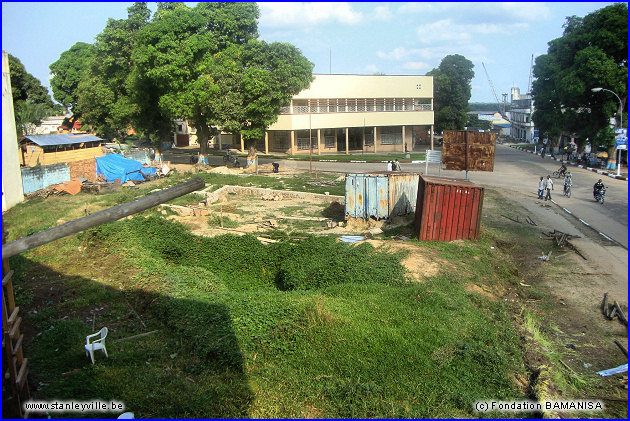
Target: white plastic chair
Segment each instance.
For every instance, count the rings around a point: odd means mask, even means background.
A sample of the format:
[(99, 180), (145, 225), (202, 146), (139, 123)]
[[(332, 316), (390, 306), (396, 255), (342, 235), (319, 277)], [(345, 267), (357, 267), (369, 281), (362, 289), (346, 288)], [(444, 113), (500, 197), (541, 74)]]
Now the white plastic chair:
[[(94, 334), (88, 335), (86, 338), (86, 344), (84, 347), (86, 352), (86, 356), (89, 354), (93, 365), (94, 363), (94, 350), (103, 350), (107, 358), (108, 356), (107, 351), (105, 345), (105, 339), (109, 330), (104, 326), (100, 331)], [(96, 337), (100, 335), (100, 338), (90, 342), (91, 337), (92, 338)]]

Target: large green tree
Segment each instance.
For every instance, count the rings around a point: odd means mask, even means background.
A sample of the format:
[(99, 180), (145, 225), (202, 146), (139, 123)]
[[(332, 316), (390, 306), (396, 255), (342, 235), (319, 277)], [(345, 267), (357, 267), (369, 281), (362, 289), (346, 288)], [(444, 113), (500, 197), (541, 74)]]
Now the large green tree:
[(595, 147), (602, 145), (609, 148), (609, 156), (614, 156), (614, 140), (609, 129), (609, 117), (622, 112), (619, 102), (616, 97), (605, 92), (592, 92), (593, 87), (602, 87), (614, 92), (621, 98), (624, 110), (627, 99), (628, 58), (627, 53), (628, 46), (627, 41), (628, 11), (626, 3), (620, 3), (597, 10), (583, 18), (574, 16), (568, 17), (564, 26), (563, 36), (549, 42), (547, 54), (537, 57), (533, 71), (535, 79), (533, 83), (532, 93), (536, 108), (532, 118), (541, 133), (549, 136), (555, 145), (562, 132), (578, 133), (578, 144), (582, 147), (588, 137)]
[(82, 122), (92, 125), (96, 132), (108, 138), (124, 138), (134, 121), (137, 110), (130, 98), (131, 94), (128, 89), (127, 80), (132, 70), (131, 56), (135, 46), (138, 31), (149, 22), (151, 14), (145, 2), (137, 2), (128, 8), (128, 18), (119, 20), (109, 19), (103, 31), (97, 36), (92, 48), (92, 57), (77, 87), (77, 105), (82, 115)]
[(26, 70), (20, 60), (9, 53), (8, 57), (9, 61), (10, 77), (15, 119), (16, 129), (18, 135), (25, 135), (32, 134), (33, 129), (41, 123), (42, 119), (60, 111), (59, 106), (54, 105), (46, 87), (42, 86), (41, 82)]
[(474, 66), (472, 62), (460, 54), (446, 56), (437, 68), (432, 70), (426, 74), (434, 77), (434, 98), (435, 120), (435, 130), (439, 132), (445, 130), (463, 130), (468, 120), (467, 112), (468, 110), (468, 102), (471, 96), (471, 82), (474, 76)]
[(78, 104), (78, 87), (80, 82), (85, 78), (88, 67), (93, 56), (92, 49), (92, 45), (82, 42), (78, 42), (61, 54), (58, 60), (51, 64), (49, 68), (52, 75), (50, 82), (53, 94), (53, 98), (65, 107), (72, 111), (71, 126), (81, 113)]
[(282, 106), (287, 105), (291, 97), (310, 85), (313, 65), (293, 45), (282, 43), (267, 43), (258, 40), (257, 21), (259, 11), (256, 3), (199, 3), (193, 9), (182, 5), (165, 10), (139, 33), (137, 45), (133, 53), (134, 70), (129, 80), (135, 103), (138, 107), (138, 124), (156, 140), (164, 136), (173, 118), (183, 118), (196, 128), (201, 153), (207, 153), (209, 138), (222, 130), (243, 135), (247, 142), (264, 136), (264, 129), (276, 120)]

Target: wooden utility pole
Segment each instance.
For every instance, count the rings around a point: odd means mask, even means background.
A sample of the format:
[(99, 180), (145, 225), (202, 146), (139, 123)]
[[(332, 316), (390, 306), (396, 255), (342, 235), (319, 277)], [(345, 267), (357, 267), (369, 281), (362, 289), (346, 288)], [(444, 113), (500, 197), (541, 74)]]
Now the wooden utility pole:
[(95, 213), (40, 232), (27, 237), (22, 238), (2, 246), (2, 259), (6, 259), (10, 257), (42, 245), (100, 224), (114, 221), (135, 213), (142, 211), (199, 189), (203, 188), (205, 184), (201, 178), (196, 178), (137, 200), (103, 210)]

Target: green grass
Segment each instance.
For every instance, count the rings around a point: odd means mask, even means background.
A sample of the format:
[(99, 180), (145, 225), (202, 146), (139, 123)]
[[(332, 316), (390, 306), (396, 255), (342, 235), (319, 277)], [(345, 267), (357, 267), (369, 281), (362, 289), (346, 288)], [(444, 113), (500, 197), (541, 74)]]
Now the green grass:
[[(335, 241), (333, 237), (307, 237), (300, 242), (289, 238), (264, 246), (252, 236), (202, 238), (192, 235), (181, 225), (155, 216), (132, 218), (88, 230), (77, 239), (88, 255), (107, 257), (126, 274), (110, 272), (103, 281), (65, 275), (56, 282), (65, 287), (64, 295), (40, 313), (26, 317), (42, 334), (29, 341), (25, 352), (33, 360), (32, 381), (48, 383), (35, 393), (39, 399), (109, 399), (121, 401), (139, 417), (380, 417), (473, 417), (472, 403), (479, 398), (519, 398), (519, 393), (510, 381), (510, 374), (522, 370), (518, 339), (504, 306), (465, 291), (462, 285), (470, 280), (453, 274), (439, 275), (422, 284), (405, 282), (399, 254), (378, 252), (369, 244), (352, 245)], [(91, 330), (91, 310), (99, 307), (95, 329), (105, 324), (110, 328), (109, 359), (98, 353), (93, 367), (85, 357), (80, 344)], [(24, 278), (27, 270), (46, 274), (51, 279), (57, 279), (56, 273), (29, 259), (21, 257), (12, 263)], [(438, 248), (439, 253), (487, 259), (481, 247), (464, 243), (458, 248)], [(156, 329), (156, 334), (120, 343), (114, 340)], [(20, 286), (24, 303), (34, 300), (26, 282)], [(129, 311), (133, 306), (147, 328)], [(69, 412), (52, 416), (80, 416)]]
[(224, 215), (222, 217), (219, 215), (212, 215), (208, 217), (208, 225), (211, 227), (217, 227), (232, 228), (236, 228), (240, 225), (239, 222), (231, 219), (228, 216)]

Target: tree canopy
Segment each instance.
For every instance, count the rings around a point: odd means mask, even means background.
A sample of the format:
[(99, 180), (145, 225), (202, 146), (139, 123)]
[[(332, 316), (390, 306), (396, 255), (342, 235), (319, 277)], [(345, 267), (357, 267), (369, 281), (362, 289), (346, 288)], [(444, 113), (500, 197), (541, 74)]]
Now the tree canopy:
[(53, 103), (46, 87), (42, 86), (41, 82), (26, 70), (24, 66), (19, 59), (8, 53), (12, 96), (13, 100), (16, 130), (19, 135), (24, 135), (31, 134), (32, 130), (41, 123), (42, 119), (57, 112), (62, 112), (63, 108)]
[(140, 31), (132, 57), (134, 68), (128, 81), (133, 93), (133, 101), (138, 107), (137, 125), (154, 140), (165, 137), (173, 118), (183, 118), (196, 128), (202, 154), (206, 152), (208, 138), (222, 130), (241, 135), (248, 141), (261, 138), (266, 127), (275, 121), (281, 107), (288, 104), (291, 97), (307, 87), (312, 80), (312, 65), (293, 45), (282, 43), (267, 43), (258, 40), (257, 23), (259, 12), (256, 3), (200, 3), (192, 9), (182, 5), (161, 11), (160, 15)]
[(625, 107), (627, 99), (627, 81), (628, 75), (627, 38), (628, 12), (626, 3), (619, 3), (598, 10), (582, 18), (574, 16), (567, 17), (562, 37), (549, 41), (547, 54), (537, 57), (533, 71), (534, 77), (532, 93), (535, 105), (535, 111), (532, 118), (541, 133), (555, 139), (565, 131), (578, 134), (578, 144), (583, 145), (588, 137), (596, 146), (603, 145), (614, 148), (614, 139), (608, 127), (610, 117), (621, 111), (618, 100), (614, 95), (603, 92), (592, 92), (591, 88), (600, 87), (614, 91), (620, 98)]
[(78, 86), (83, 78), (88, 65), (92, 57), (92, 45), (81, 42), (76, 42), (71, 48), (60, 55), (60, 58), (49, 66), (50, 71), (52, 75), (50, 82), (53, 94), (53, 98), (65, 107), (72, 110), (74, 120), (80, 115), (80, 111), (77, 105), (78, 97)]
[(463, 130), (468, 120), (467, 112), (468, 110), (468, 102), (471, 96), (471, 82), (474, 76), (474, 66), (472, 62), (460, 54), (446, 56), (437, 68), (432, 70), (426, 74), (434, 77), (434, 98), (435, 120), (435, 130), (439, 132), (445, 130)]
[(145, 3), (134, 3), (128, 10), (128, 19), (110, 20), (91, 47), (80, 42), (64, 53), (51, 67), (58, 79), (59, 97), (82, 113), (82, 121), (93, 126), (97, 132), (107, 137), (122, 137), (130, 125), (157, 145), (166, 140), (173, 127), (173, 119), (184, 118), (196, 129), (202, 152), (206, 151), (208, 138), (222, 130), (243, 135), (246, 141), (262, 138), (266, 127), (274, 122), (282, 106), (288, 105), (292, 96), (310, 85), (313, 66), (293, 45), (278, 42), (267, 43), (258, 39), (257, 20), (260, 12), (256, 3), (199, 3), (191, 8), (180, 2), (159, 2), (156, 13), (152, 16)]
[(82, 116), (82, 121), (91, 125), (96, 132), (108, 138), (117, 138), (124, 137), (134, 120), (136, 109), (131, 101), (127, 80), (132, 70), (131, 56), (136, 42), (136, 36), (140, 29), (148, 24), (151, 14), (145, 2), (137, 2), (128, 8), (128, 18), (119, 20), (109, 19), (103, 31), (97, 36), (92, 48), (92, 57), (82, 78), (77, 87), (77, 104)]

